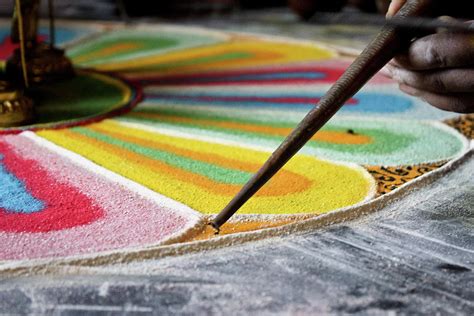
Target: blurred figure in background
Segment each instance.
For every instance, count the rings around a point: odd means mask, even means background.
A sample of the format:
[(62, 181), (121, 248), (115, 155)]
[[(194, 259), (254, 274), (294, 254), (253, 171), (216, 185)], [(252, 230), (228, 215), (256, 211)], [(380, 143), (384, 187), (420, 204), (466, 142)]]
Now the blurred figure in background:
[[(68, 18), (106, 19), (118, 18), (117, 1), (113, 0), (53, 0), (53, 4), (55, 8), (56, 15), (59, 17)], [(0, 15), (7, 17), (12, 17), (14, 5), (15, 0), (0, 0)], [(48, 13), (47, 5), (48, 5), (47, 1), (41, 1), (40, 13), (42, 17), (47, 17), (47, 11)]]
[(308, 19), (317, 12), (334, 12), (341, 11), (346, 6), (359, 9), (361, 11), (373, 13), (378, 12), (384, 14), (386, 13), (390, 4), (390, 0), (288, 0), (288, 4), (293, 10), (296, 13), (303, 19)]
[[(124, 9), (128, 15), (133, 17), (152, 16), (180, 17), (184, 16), (227, 13), (237, 9), (261, 9), (271, 7), (284, 7), (289, 4), (291, 8), (301, 16), (306, 17), (311, 15), (318, 11), (336, 11), (341, 10), (343, 6), (347, 5), (358, 8), (363, 11), (370, 12), (375, 12), (378, 7), (379, 12), (386, 12), (389, 0), (317, 0), (205, 0), (186, 0), (164, 1), (133, 0), (55, 0), (53, 2), (57, 13), (59, 17), (69, 17), (91, 19), (105, 19), (118, 18), (120, 15), (120, 10)], [(0, 1), (0, 14), (6, 16), (12, 15), (13, 5), (14, 0), (4, 1)], [(42, 12), (46, 13), (46, 3), (42, 3)]]

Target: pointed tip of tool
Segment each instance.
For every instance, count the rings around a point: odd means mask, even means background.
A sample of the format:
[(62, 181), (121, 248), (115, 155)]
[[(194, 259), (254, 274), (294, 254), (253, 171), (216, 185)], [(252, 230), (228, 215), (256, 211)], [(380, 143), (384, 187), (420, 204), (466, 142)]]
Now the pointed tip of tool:
[(220, 228), (216, 223), (211, 221), (211, 222), (208, 223), (209, 227), (210, 225), (214, 230), (214, 235), (218, 235), (220, 232)]

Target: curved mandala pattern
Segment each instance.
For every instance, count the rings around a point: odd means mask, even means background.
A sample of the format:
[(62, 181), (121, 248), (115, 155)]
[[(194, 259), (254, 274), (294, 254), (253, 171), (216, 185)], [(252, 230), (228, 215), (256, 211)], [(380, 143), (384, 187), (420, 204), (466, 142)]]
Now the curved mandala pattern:
[[(60, 88), (46, 87), (44, 106), (38, 109), (44, 121), (30, 131), (17, 135), (0, 135), (0, 260), (74, 256), (112, 250), (148, 247), (177, 241), (210, 239), (212, 231), (203, 228), (208, 215), (218, 212), (261, 165), (272, 151), (341, 74), (349, 61), (342, 59), (332, 50), (313, 43), (166, 26), (98, 27), (96, 31), (68, 25), (58, 31), (60, 42), (68, 45), (68, 54), (79, 67), (87, 67), (107, 74), (84, 73)], [(470, 117), (456, 118), (399, 92), (390, 80), (377, 75), (362, 91), (354, 96), (343, 108), (274, 179), (246, 204), (237, 217), (224, 231), (230, 233), (275, 227), (346, 207), (355, 207), (374, 198), (377, 189), (379, 194), (387, 193), (439, 167), (445, 162), (462, 154), (469, 146), (468, 139), (439, 120), (449, 119), (448, 123), (469, 136)], [(144, 100), (133, 109), (129, 100), (138, 99), (133, 88), (113, 89), (116, 74), (144, 92)], [(0, 45), (5, 59), (14, 47), (0, 22)], [(93, 117), (104, 118), (108, 111), (118, 115), (117, 109), (132, 111), (98, 122), (87, 120)], [(67, 123), (79, 116), (86, 119), (71, 126)], [(47, 37), (43, 31), (40, 40)], [(13, 130), (0, 130), (5, 134)]]
[(224, 34), (218, 33), (212, 34), (211, 32), (195, 33), (190, 33), (185, 30), (180, 30), (176, 28), (166, 30), (163, 32), (159, 32), (138, 28), (140, 29), (120, 30), (106, 33), (68, 50), (68, 55), (72, 58), (74, 62), (83, 66), (93, 66), (98, 65), (98, 69), (102, 65), (110, 63), (125, 62), (129, 64), (138, 58), (142, 58), (179, 50), (188, 49), (193, 47), (208, 46), (218, 42), (225, 38)]
[[(79, 154), (113, 171), (183, 203), (203, 213), (214, 213), (219, 212), (266, 160), (270, 154), (253, 150), (159, 134), (142, 128), (129, 126), (108, 121), (61, 131), (41, 131), (38, 135)], [(321, 213), (360, 202), (372, 194), (372, 184), (361, 169), (350, 168), (313, 158), (298, 155), (247, 204), (241, 209), (240, 213), (259, 214), (306, 213), (312, 212)]]
[[(131, 248), (146, 244), (157, 244), (186, 231), (200, 220), (199, 215), (186, 207), (142, 189), (78, 157), (31, 134), (25, 133), (21, 135), (1, 137), (0, 152), (2, 156), (3, 171), (22, 183), (31, 199), (38, 199), (41, 204), (37, 207), (27, 200), (22, 206), (17, 204), (13, 208), (0, 202), (0, 257), (4, 260), (77, 255), (121, 248)], [(6, 199), (17, 201), (18, 187), (13, 190), (2, 186), (1, 193), (2, 202)]]
[[(449, 159), (463, 151), (466, 145), (464, 139), (457, 134), (436, 123), (420, 122), (414, 125), (413, 122), (389, 119), (368, 119), (343, 117), (339, 116), (329, 123), (309, 141), (302, 152), (323, 158), (365, 164), (403, 165), (437, 161)], [(216, 114), (211, 108), (192, 109), (174, 106), (161, 106), (151, 102), (119, 118), (120, 121), (134, 122), (158, 128), (175, 130), (205, 136), (212, 137), (271, 148), (275, 148), (296, 125), (296, 123), (283, 117), (273, 119), (268, 117), (232, 115), (233, 111), (229, 111), (224, 115)]]
[(368, 171), (373, 175), (377, 182), (377, 191), (380, 195), (388, 193), (411, 181), (412, 180), (439, 168), (443, 166), (447, 162), (440, 162), (436, 163), (428, 164), (409, 166), (405, 166), (389, 167), (379, 166), (367, 167)]
[[(36, 160), (26, 159), (11, 149), (6, 138), (7, 143), (0, 143), (0, 152), (2, 152), (2, 165), (3, 180), (8, 180), (2, 183), (2, 203), (0, 219), (0, 230), (7, 232), (25, 232), (30, 233), (55, 231), (70, 228), (76, 226), (89, 224), (103, 217), (103, 210), (98, 206), (93, 204), (91, 200), (77, 189), (67, 184), (62, 184), (52, 175), (42, 169)], [(82, 212), (74, 212), (77, 207)], [(52, 196), (57, 201), (51, 201)]]
[(446, 123), (447, 124), (457, 130), (469, 139), (474, 139), (474, 114), (466, 114), (453, 119), (447, 120)]

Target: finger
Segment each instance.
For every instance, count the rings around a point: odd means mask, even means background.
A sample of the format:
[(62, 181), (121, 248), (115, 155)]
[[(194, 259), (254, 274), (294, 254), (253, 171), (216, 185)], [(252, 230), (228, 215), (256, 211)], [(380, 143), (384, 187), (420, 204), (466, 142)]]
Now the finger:
[(440, 109), (447, 111), (461, 113), (474, 113), (474, 94), (465, 93), (455, 94), (439, 94), (431, 92), (418, 89), (402, 84), (399, 86), (400, 90), (410, 95), (421, 98), (428, 103)]
[[(438, 17), (438, 21), (439, 20), (442, 22), (448, 23), (452, 23), (459, 22), (459, 20), (453, 17), (444, 15), (445, 16), (442, 16)], [(450, 33), (455, 32), (451, 29), (447, 28), (440, 28), (436, 30), (439, 33), (446, 32)]]
[(387, 64), (378, 72), (386, 77), (394, 79), (393, 78), (393, 74), (391, 68), (393, 68), (393, 66), (391, 64)]
[(474, 35), (463, 33), (450, 33), (444, 32), (427, 36), (419, 39), (413, 42), (406, 53), (398, 56), (391, 62), (392, 64), (415, 70), (426, 70), (440, 68), (450, 68), (470, 66), (474, 65)]
[(395, 15), (406, 2), (408, 0), (392, 0), (390, 4), (389, 8), (386, 15), (387, 17), (391, 17)]
[(398, 82), (415, 88), (438, 93), (460, 93), (458, 92), (474, 93), (474, 68), (458, 69), (449, 69), (438, 71), (412, 71), (388, 65), (385, 68), (389, 76)]

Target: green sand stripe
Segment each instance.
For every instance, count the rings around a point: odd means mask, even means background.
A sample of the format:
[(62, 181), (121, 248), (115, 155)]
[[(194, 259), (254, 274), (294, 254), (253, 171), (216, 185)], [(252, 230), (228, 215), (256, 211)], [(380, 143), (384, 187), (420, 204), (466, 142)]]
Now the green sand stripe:
[[(231, 60), (248, 58), (253, 56), (252, 54), (245, 52), (232, 52), (228, 53), (217, 54), (210, 56), (206, 56), (194, 58), (188, 58), (185, 60), (170, 63), (166, 63), (157, 65), (148, 65), (142, 69), (145, 71), (158, 70), (167, 70), (187, 66), (192, 66), (216, 62), (227, 61), (231, 61)], [(132, 70), (135, 72), (139, 72), (142, 68), (137, 68)]]
[[(312, 140), (307, 144), (311, 147), (327, 149), (350, 153), (388, 154), (406, 147), (415, 141), (415, 137), (410, 135), (402, 134), (396, 134), (387, 130), (377, 129), (365, 129), (357, 128), (356, 133), (367, 136), (375, 140), (369, 144), (337, 144), (316, 140)], [(165, 124), (171, 126), (175, 126), (193, 128), (204, 130), (221, 132), (227, 134), (241, 136), (252, 139), (261, 138), (278, 141), (283, 141), (283, 136), (264, 134), (266, 133), (243, 131), (238, 129), (210, 126), (198, 123), (170, 122), (165, 119), (134, 117), (133, 112), (119, 119), (145, 123), (152, 123)], [(159, 110), (154, 113), (166, 116), (167, 115), (180, 116), (186, 118), (214, 120), (221, 123), (221, 117), (208, 114), (201, 116), (201, 113), (193, 113), (194, 117), (189, 113), (181, 113), (177, 111), (172, 111), (164, 110), (161, 113)], [(222, 121), (233, 121), (243, 123), (254, 124), (262, 126), (279, 127), (293, 127), (297, 124), (283, 124), (279, 122), (257, 122), (240, 118), (235, 120), (225, 117)], [(346, 132), (347, 128), (325, 126), (322, 130), (331, 131)]]
[[(139, 37), (133, 38), (127, 37), (129, 38), (118, 38), (120, 39), (113, 38), (105, 39), (93, 45), (87, 46), (83, 48), (79, 47), (68, 54), (74, 59), (80, 57), (98, 53), (105, 49), (109, 49), (110, 46), (127, 44), (136, 45), (136, 47), (132, 47), (126, 50), (111, 53), (108, 55), (96, 57), (96, 59), (99, 59), (104, 62), (116, 60), (117, 58), (126, 57), (135, 53), (139, 53), (154, 50), (162, 50), (176, 46), (180, 42), (176, 39), (164, 38)], [(87, 63), (91, 61), (86, 61)]]
[(154, 149), (138, 145), (130, 142), (124, 141), (114, 137), (82, 127), (78, 127), (71, 129), (75, 132), (94, 139), (116, 146), (120, 147), (141, 155), (160, 161), (177, 168), (204, 176), (218, 183), (242, 185), (246, 183), (253, 173), (238, 170), (234, 170), (208, 163), (196, 160), (186, 157), (161, 150)]
[[(123, 62), (127, 60), (152, 56), (156, 56), (179, 51), (188, 48), (204, 47), (227, 41), (223, 37), (205, 33), (195, 34), (184, 32), (178, 32), (176, 33), (167, 31), (161, 32), (158, 30), (115, 30), (101, 35), (81, 45), (73, 47), (68, 51), (68, 55), (75, 59), (83, 57), (88, 59), (82, 63), (86, 65), (96, 65), (113, 62)], [(93, 54), (105, 52), (107, 54), (90, 59)], [(115, 45), (118, 45), (120, 49), (115, 51), (109, 49)], [(131, 43), (130, 47), (124, 46)]]
[(139, 109), (135, 109), (127, 115), (133, 115), (134, 113), (153, 114), (161, 115), (166, 116), (174, 116), (192, 119), (202, 120), (206, 119), (211, 120), (222, 122), (235, 122), (239, 123), (252, 124), (262, 126), (281, 127), (292, 128), (296, 126), (296, 123), (291, 123), (279, 121), (263, 120), (265, 121), (248, 118), (236, 117), (232, 117), (221, 115), (216, 114), (209, 111), (206, 112), (202, 111), (198, 111), (179, 109), (158, 108), (154, 108), (140, 107)]
[(55, 83), (31, 89), (38, 104), (36, 108), (39, 114), (37, 123), (46, 123), (80, 118), (105, 113), (123, 105), (123, 99), (125, 91), (117, 84), (112, 81), (105, 81), (99, 76), (81, 73), (77, 76), (67, 81)]

